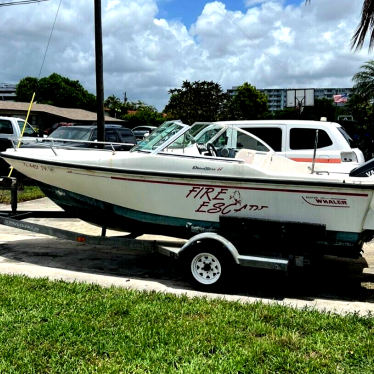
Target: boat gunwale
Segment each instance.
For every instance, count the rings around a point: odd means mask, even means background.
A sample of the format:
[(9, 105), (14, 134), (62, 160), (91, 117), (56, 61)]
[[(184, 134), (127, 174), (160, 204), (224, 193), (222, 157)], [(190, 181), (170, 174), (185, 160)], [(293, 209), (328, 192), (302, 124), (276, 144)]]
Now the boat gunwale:
[(108, 167), (88, 165), (78, 165), (73, 163), (59, 162), (48, 160), (38, 160), (22, 156), (7, 154), (9, 153), (0, 153), (0, 157), (21, 161), (44, 165), (48, 165), (60, 167), (65, 167), (78, 170), (90, 170), (115, 174), (124, 174), (150, 176), (156, 177), (189, 179), (202, 180), (217, 180), (227, 182), (265, 184), (295, 185), (298, 186), (302, 185), (309, 186), (313, 186), (329, 188), (333, 188), (370, 190), (374, 190), (374, 179), (372, 183), (346, 183), (344, 179), (341, 183), (325, 181), (277, 179), (265, 178), (231, 177), (233, 176), (216, 175), (188, 174), (165, 172), (161, 172), (144, 170), (124, 169), (113, 167)]

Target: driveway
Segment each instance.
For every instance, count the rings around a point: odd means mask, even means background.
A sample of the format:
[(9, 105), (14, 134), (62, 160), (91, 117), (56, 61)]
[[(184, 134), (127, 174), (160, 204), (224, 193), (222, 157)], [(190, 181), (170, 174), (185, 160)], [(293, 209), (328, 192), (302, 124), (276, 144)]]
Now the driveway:
[[(230, 288), (230, 294), (206, 294), (194, 291), (181, 275), (178, 264), (171, 259), (156, 253), (148, 254), (124, 248), (91, 245), (63, 240), (43, 235), (0, 225), (0, 274), (22, 274), (32, 277), (47, 277), (52, 280), (60, 280), (96, 283), (106, 287), (116, 286), (139, 290), (166, 292), (191, 296), (217, 297), (244, 302), (252, 302), (260, 300), (267, 303), (278, 303), (300, 308), (307, 307), (340, 313), (357, 312), (361, 314), (374, 313), (374, 242), (366, 244), (364, 256), (357, 260), (350, 260), (327, 257), (317, 265), (306, 268), (301, 268), (287, 276), (280, 272), (247, 268), (240, 268)], [(100, 235), (101, 229), (77, 219), (28, 219), (28, 221), (93, 235)], [(23, 203), (19, 203), (18, 210), (60, 210), (48, 198)], [(168, 239), (164, 237), (145, 235), (140, 239)], [(107, 236), (119, 235), (118, 232), (108, 230)], [(9, 205), (0, 205), (0, 210), (10, 209)]]

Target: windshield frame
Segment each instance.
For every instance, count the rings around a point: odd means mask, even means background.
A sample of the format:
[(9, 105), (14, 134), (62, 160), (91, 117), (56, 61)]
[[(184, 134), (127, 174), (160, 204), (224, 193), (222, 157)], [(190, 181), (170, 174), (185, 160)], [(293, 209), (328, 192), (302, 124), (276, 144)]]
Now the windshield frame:
[[(149, 152), (152, 154), (156, 154), (160, 152), (171, 144), (177, 139), (184, 134), (190, 129), (190, 126), (176, 121), (166, 121), (149, 135), (147, 138), (143, 140), (137, 145), (130, 150), (130, 152), (142, 151), (143, 152)], [(173, 131), (177, 131), (176, 133), (169, 137), (169, 134)], [(165, 139), (165, 141), (162, 140)]]
[[(181, 137), (185, 138), (192, 126), (187, 125), (180, 122), (172, 121), (167, 121), (155, 130), (145, 139), (140, 143), (131, 149), (130, 152), (146, 152), (152, 154), (164, 153), (163, 151), (169, 148), (171, 149), (176, 148), (185, 149), (192, 145), (198, 145), (195, 138), (191, 141), (186, 142), (182, 141), (182, 146), (174, 147), (171, 145), (177, 142)], [(267, 150), (254, 150), (257, 152), (262, 153), (275, 152), (266, 142), (249, 132), (231, 125), (213, 123), (207, 127), (214, 126), (218, 130), (214, 136), (207, 142), (202, 144), (214, 143), (223, 133), (230, 131), (236, 131), (236, 133), (242, 133), (254, 139), (266, 148)], [(230, 144), (226, 144), (224, 148), (237, 149)], [(231, 142), (235, 138), (231, 135)], [(191, 137), (190, 133), (188, 137)], [(174, 133), (170, 136), (173, 131)]]
[[(204, 127), (195, 137), (196, 143), (200, 145), (205, 145), (209, 143), (215, 145), (215, 143), (221, 136), (223, 134), (228, 131), (235, 131), (238, 133), (242, 133), (251, 137), (256, 140), (267, 148), (268, 148), (268, 151), (262, 151), (256, 150), (256, 152), (275, 152), (272, 147), (260, 138), (245, 129), (240, 128), (232, 124), (224, 124), (216, 123), (212, 122), (209, 126)], [(199, 143), (199, 139), (207, 132), (214, 129), (219, 130), (207, 142)], [(227, 143), (226, 146), (227, 148), (232, 149), (237, 148), (232, 145)], [(231, 142), (233, 141), (232, 135), (230, 138)], [(198, 138), (197, 135), (201, 135)]]

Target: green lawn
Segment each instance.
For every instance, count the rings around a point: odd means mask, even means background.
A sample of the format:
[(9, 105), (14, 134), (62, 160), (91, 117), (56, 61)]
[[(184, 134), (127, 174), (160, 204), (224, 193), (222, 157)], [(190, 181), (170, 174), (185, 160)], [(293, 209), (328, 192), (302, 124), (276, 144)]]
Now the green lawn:
[(34, 280), (17, 276), (0, 276), (0, 373), (356, 373), (373, 373), (374, 361), (374, 318), (355, 315), (341, 316), (309, 310), (297, 310), (281, 306), (269, 306), (259, 303), (253, 304), (196, 298), (192, 299), (154, 292), (138, 292), (115, 288), (108, 289), (93, 285), (52, 282), (45, 279)]
[[(21, 189), (17, 191), (18, 195), (18, 202), (20, 202), (32, 200), (40, 198), (45, 196), (40, 189), (36, 186), (30, 185), (26, 185)], [(0, 188), (0, 203), (9, 204), (10, 204), (11, 200), (11, 192), (8, 190), (1, 190)]]

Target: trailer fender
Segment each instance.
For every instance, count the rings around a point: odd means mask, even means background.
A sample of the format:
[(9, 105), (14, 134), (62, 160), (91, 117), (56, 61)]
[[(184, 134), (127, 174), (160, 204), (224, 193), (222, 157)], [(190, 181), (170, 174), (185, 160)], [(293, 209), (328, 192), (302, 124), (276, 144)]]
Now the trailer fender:
[(212, 241), (214, 240), (219, 242), (220, 243), (229, 251), (233, 258), (236, 264), (240, 264), (238, 258), (239, 254), (235, 246), (228, 240), (220, 235), (219, 235), (215, 233), (202, 233), (193, 237), (186, 242), (178, 252), (178, 256), (179, 258), (182, 254), (187, 252), (188, 248), (189, 248), (198, 242), (207, 241)]

